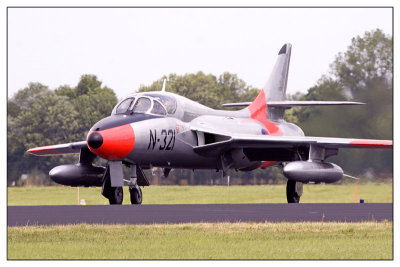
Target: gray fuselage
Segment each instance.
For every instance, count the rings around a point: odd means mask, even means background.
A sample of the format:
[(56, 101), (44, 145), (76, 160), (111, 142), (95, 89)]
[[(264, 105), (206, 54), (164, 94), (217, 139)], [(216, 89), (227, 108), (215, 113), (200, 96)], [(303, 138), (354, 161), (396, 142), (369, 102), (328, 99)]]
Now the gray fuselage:
[[(166, 92), (133, 93), (116, 105), (110, 117), (104, 119), (95, 124), (90, 131), (102, 131), (120, 127), (123, 124), (128, 124), (132, 127), (134, 134), (134, 145), (131, 150), (122, 160), (130, 164), (137, 164), (148, 167), (184, 168), (193, 169), (219, 169), (226, 168), (223, 161), (225, 157), (229, 168), (243, 169), (261, 166), (262, 161), (258, 160), (254, 161), (250, 160), (239, 150), (227, 151), (222, 155), (204, 156), (193, 151), (195, 147), (226, 140), (233, 134), (249, 134), (253, 135), (270, 134), (267, 127), (259, 121), (252, 118), (249, 109), (245, 108), (237, 111), (215, 110), (181, 96)], [(304, 135), (301, 129), (295, 125), (280, 119), (269, 122), (280, 129), (278, 135)], [(140, 113), (130, 111), (137, 103), (141, 97), (151, 100), (147, 110)], [(153, 114), (156, 99), (160, 102), (166, 110), (165, 114)], [(128, 108), (127, 113), (117, 109), (126, 99), (134, 99)], [(116, 158), (107, 158), (111, 161)]]

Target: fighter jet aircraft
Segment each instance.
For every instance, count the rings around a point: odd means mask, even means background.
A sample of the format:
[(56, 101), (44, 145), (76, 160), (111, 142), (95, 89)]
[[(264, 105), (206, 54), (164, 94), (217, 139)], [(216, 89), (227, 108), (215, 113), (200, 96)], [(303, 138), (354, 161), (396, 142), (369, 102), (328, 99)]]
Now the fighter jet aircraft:
[[(118, 103), (109, 116), (94, 124), (90, 130), (85, 141), (34, 148), (27, 150), (31, 154), (42, 156), (70, 153), (80, 153), (79, 162), (75, 165), (63, 165), (53, 168), (49, 174), (52, 180), (60, 184), (72, 186), (101, 186), (103, 196), (109, 199), (109, 204), (122, 204), (124, 180), (129, 184), (130, 199), (132, 204), (142, 204), (142, 193), (139, 186), (148, 186), (149, 182), (142, 170), (153, 167), (163, 167), (165, 178), (172, 168), (220, 170), (224, 177), (230, 169), (246, 171), (279, 163), (283, 168), (283, 174), (288, 179), (286, 188), (287, 202), (298, 203), (302, 194), (302, 183), (333, 183), (343, 178), (343, 170), (335, 164), (326, 161), (330, 156), (337, 155), (339, 148), (361, 148), (392, 149), (392, 140), (384, 140), (319, 137), (305, 136), (302, 130), (297, 126), (284, 120), (285, 110), (295, 106), (330, 105), (358, 105), (364, 103), (336, 101), (287, 101), (285, 97), (291, 52), (291, 44), (285, 44), (279, 51), (277, 60), (268, 80), (252, 103), (231, 103), (226, 106), (244, 106), (238, 111), (215, 110), (181, 96), (165, 91), (165, 80), (162, 91), (139, 93), (130, 95)], [(108, 160), (107, 167), (94, 166), (93, 162), (96, 156)], [(130, 168), (130, 179), (123, 178), (123, 164)]]

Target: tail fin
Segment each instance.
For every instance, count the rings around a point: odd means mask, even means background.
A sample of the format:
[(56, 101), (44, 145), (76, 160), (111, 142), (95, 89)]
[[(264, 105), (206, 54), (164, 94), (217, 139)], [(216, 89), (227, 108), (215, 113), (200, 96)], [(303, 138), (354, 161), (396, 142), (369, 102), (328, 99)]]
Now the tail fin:
[(265, 93), (267, 101), (278, 101), (286, 100), (286, 92), (288, 75), (291, 53), (291, 43), (283, 45), (278, 54), (278, 58), (276, 62), (268, 80), (263, 89)]
[(264, 122), (267, 118), (267, 116), (269, 120), (278, 120), (283, 118), (284, 114), (284, 108), (274, 107), (267, 108), (268, 104), (268, 101), (284, 101), (286, 98), (286, 93), (288, 74), (290, 61), (291, 51), (291, 44), (287, 43), (288, 44), (283, 45), (278, 54), (278, 58), (267, 82), (256, 98), (248, 107), (250, 111), (252, 118)]

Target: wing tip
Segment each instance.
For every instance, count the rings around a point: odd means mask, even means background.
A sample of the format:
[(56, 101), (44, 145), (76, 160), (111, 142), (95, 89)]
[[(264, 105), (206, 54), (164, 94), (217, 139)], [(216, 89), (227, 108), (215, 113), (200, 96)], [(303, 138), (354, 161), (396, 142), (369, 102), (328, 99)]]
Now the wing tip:
[(50, 153), (46, 153), (52, 150), (54, 150), (54, 146), (46, 146), (42, 147), (37, 147), (28, 149), (26, 152), (33, 155), (39, 156), (48, 154)]
[(87, 147), (87, 145), (86, 141), (81, 141), (79, 142), (62, 144), (45, 146), (32, 148), (29, 149), (25, 152), (38, 156), (46, 156), (55, 155), (66, 154), (79, 153), (80, 151), (83, 147)]
[(393, 141), (391, 140), (383, 140), (365, 139), (357, 139), (359, 140), (354, 140), (349, 143), (351, 145), (366, 148), (373, 148), (392, 149), (393, 147)]

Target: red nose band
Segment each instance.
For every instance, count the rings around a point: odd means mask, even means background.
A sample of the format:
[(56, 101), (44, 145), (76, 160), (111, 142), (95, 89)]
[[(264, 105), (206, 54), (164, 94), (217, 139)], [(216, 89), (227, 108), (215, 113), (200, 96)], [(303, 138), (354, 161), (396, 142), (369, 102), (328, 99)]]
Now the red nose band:
[[(135, 135), (133, 129), (129, 123), (124, 125), (100, 131), (92, 131), (88, 133), (87, 142), (89, 149), (94, 153), (99, 156), (108, 160), (120, 160), (127, 156), (132, 150), (134, 146), (135, 142)], [(98, 141), (102, 139), (102, 142)]]

